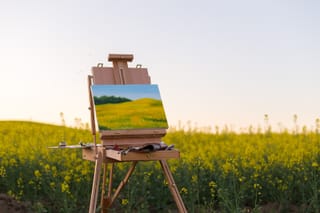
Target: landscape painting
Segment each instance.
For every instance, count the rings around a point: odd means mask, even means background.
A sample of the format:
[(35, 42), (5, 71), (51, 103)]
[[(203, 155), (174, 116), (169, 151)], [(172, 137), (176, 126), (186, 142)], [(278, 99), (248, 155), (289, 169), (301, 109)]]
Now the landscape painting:
[(132, 84), (130, 85), (95, 85), (91, 86), (99, 129), (100, 130), (115, 130), (138, 129), (163, 128), (168, 128), (167, 121), (158, 86), (157, 85), (143, 84)]

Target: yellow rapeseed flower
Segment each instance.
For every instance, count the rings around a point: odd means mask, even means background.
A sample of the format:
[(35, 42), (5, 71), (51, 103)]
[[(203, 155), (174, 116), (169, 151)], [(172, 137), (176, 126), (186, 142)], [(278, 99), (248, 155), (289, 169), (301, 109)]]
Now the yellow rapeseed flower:
[(46, 172), (50, 172), (50, 165), (48, 164), (47, 163), (44, 167), (44, 168)]
[(121, 201), (121, 205), (125, 205), (124, 206), (128, 204), (129, 202), (129, 200), (127, 199), (122, 199)]
[(70, 193), (69, 189), (69, 185), (65, 182), (64, 181), (61, 185), (61, 191), (67, 193), (67, 194)]
[(4, 166), (1, 166), (0, 169), (0, 177), (5, 177), (6, 175), (6, 170)]
[(41, 174), (39, 170), (35, 170), (34, 173), (35, 177), (37, 178), (41, 178)]
[(227, 174), (232, 171), (232, 165), (228, 162), (227, 162), (223, 165), (222, 166), (223, 170), (225, 174)]
[(210, 188), (216, 188), (217, 186), (217, 185), (214, 181), (210, 181), (208, 185), (209, 185)]
[(72, 178), (68, 175), (67, 174), (64, 178), (65, 182), (69, 182), (71, 179)]
[(191, 182), (196, 183), (198, 181), (198, 177), (196, 175), (192, 175), (191, 180)]
[(12, 166), (16, 166), (17, 165), (17, 161), (13, 158), (12, 157), (9, 161), (9, 165)]
[(50, 187), (53, 189), (55, 189), (56, 185), (55, 182), (50, 182)]
[(258, 183), (254, 183), (253, 185), (254, 189), (262, 189), (262, 186)]
[(184, 187), (182, 187), (180, 191), (181, 194), (188, 194), (188, 189)]

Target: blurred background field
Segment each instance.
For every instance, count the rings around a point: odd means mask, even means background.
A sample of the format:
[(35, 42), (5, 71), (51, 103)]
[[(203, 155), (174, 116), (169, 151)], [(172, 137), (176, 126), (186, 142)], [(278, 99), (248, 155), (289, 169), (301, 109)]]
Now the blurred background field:
[[(185, 204), (189, 212), (320, 212), (320, 134), (317, 128), (311, 131), (306, 128), (297, 129), (290, 131), (273, 132), (269, 129), (250, 128), (245, 132), (234, 132), (226, 128), (216, 128), (214, 133), (206, 129), (198, 129), (188, 126), (176, 128), (171, 128), (164, 139), (165, 144), (174, 144), (181, 152), (181, 159), (168, 161)], [(9, 195), (19, 201), (29, 201), (30, 212), (88, 212), (94, 163), (82, 160), (81, 150), (50, 149), (46, 147), (57, 145), (61, 141), (65, 141), (69, 144), (92, 141), (91, 133), (85, 125), (74, 128), (32, 122), (16, 121), (0, 121), (0, 192)], [(160, 169), (160, 165), (156, 162), (138, 163), (136, 170), (128, 184), (121, 193), (111, 212), (175, 212), (175, 206)], [(119, 183), (129, 165), (125, 163), (116, 165), (115, 186)]]

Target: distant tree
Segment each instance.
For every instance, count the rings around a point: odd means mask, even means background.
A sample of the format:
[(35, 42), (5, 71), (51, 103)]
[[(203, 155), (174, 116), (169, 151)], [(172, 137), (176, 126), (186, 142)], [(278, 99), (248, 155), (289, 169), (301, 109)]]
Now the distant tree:
[(107, 104), (113, 104), (127, 102), (133, 101), (129, 99), (124, 97), (108, 96), (99, 96), (101, 97), (94, 96), (94, 102), (96, 105)]

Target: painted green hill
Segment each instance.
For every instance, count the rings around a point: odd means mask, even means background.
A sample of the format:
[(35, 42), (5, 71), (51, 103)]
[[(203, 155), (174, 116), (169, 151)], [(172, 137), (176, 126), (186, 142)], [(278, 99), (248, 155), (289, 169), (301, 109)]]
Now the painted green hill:
[(128, 102), (112, 104), (104, 104), (96, 106), (96, 111), (100, 130), (121, 129), (128, 129), (151, 128), (168, 128), (168, 126), (165, 114), (162, 103), (162, 101), (149, 98), (143, 98)]

